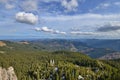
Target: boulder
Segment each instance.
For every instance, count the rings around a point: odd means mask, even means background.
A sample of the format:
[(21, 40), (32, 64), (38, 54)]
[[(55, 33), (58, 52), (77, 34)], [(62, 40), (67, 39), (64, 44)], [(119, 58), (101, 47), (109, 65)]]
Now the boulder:
[(7, 69), (0, 67), (0, 80), (17, 80), (17, 77), (14, 71), (14, 68), (12, 67), (10, 67)]

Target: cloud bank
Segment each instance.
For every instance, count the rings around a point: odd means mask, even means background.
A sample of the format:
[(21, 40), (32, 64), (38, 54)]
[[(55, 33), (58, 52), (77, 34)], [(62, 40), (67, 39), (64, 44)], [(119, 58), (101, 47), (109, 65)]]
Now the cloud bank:
[(98, 28), (97, 29), (98, 32), (107, 32), (120, 30), (120, 23), (110, 22), (112, 23), (105, 24)]

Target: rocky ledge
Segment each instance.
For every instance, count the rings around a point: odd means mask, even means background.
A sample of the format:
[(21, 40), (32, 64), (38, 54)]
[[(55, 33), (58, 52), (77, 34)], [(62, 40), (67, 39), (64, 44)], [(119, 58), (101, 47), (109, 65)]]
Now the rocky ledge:
[(16, 74), (15, 75), (14, 68), (12, 67), (10, 67), (7, 69), (0, 67), (0, 80), (18, 80)]

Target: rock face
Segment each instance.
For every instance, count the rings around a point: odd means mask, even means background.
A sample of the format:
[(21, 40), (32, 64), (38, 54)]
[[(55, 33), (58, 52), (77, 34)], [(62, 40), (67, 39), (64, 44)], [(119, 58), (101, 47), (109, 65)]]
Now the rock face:
[(14, 68), (13, 67), (9, 67), (7, 70), (4, 68), (0, 67), (0, 80), (18, 80), (16, 75), (14, 71)]
[(7, 46), (5, 45), (7, 44), (2, 41), (0, 41), (0, 47)]

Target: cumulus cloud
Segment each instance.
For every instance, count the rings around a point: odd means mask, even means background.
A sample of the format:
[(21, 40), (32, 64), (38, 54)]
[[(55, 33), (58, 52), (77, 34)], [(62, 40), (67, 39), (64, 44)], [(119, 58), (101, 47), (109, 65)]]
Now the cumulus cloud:
[(18, 12), (15, 17), (16, 19), (16, 21), (23, 23), (32, 24), (36, 24), (38, 21), (38, 16), (33, 14), (34, 13), (28, 13), (22, 12)]
[(120, 30), (120, 24), (118, 23), (108, 23), (110, 24), (106, 24), (101, 27), (100, 27), (96, 30), (99, 32), (104, 32), (115, 31)]
[(48, 32), (52, 32), (50, 33), (54, 32), (54, 30), (47, 27), (43, 27), (42, 26), (41, 31)]
[(37, 11), (38, 7), (38, 3), (37, 0), (27, 0), (23, 1), (23, 3), (21, 4), (21, 8), (25, 11)]
[(66, 32), (61, 31), (53, 29), (46, 27), (41, 27), (43, 28), (36, 27), (35, 29), (36, 31), (40, 31), (49, 33), (56, 34), (66, 34)]
[(62, 6), (68, 10), (66, 11), (75, 11), (78, 6), (78, 1), (76, 0), (69, 0), (71, 1), (66, 0), (62, 0), (61, 3)]

